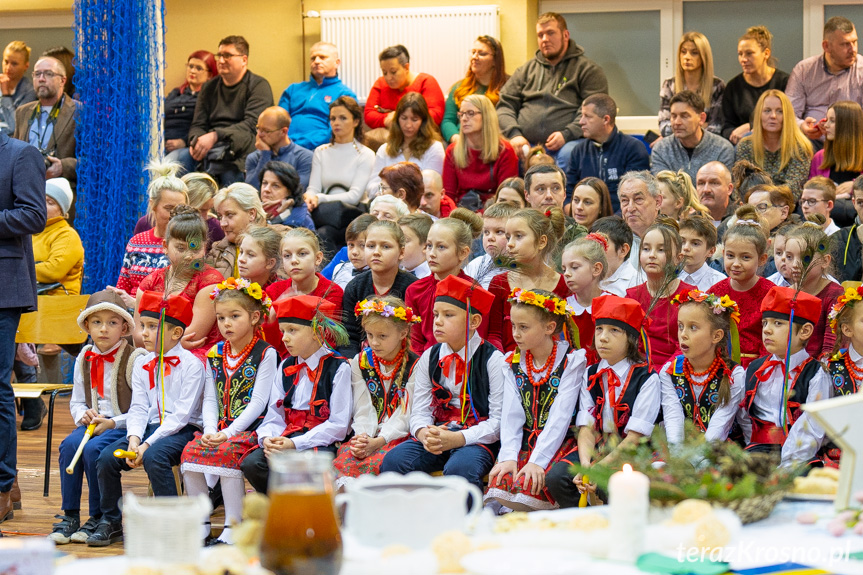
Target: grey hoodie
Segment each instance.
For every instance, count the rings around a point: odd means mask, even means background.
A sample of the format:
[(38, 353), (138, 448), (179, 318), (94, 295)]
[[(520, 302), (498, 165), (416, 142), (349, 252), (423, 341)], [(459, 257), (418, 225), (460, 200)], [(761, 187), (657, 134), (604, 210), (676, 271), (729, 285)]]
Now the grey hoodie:
[(532, 145), (543, 144), (551, 133), (560, 131), (567, 142), (584, 136), (578, 123), (581, 113), (581, 105), (584, 99), (595, 93), (608, 93), (608, 83), (603, 69), (594, 62), (585, 57), (583, 48), (570, 39), (567, 52), (559, 63), (553, 67), (538, 49), (535, 57), (519, 67), (502, 88), (497, 109), (501, 130), (508, 139), (522, 134)]

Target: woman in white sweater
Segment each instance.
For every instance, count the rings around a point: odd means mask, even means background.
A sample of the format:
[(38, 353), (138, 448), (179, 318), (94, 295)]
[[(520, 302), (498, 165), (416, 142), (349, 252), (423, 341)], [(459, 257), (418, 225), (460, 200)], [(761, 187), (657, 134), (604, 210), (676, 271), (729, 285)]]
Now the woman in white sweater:
[(361, 143), (362, 133), (362, 111), (354, 98), (343, 96), (330, 103), (330, 123), (333, 136), (331, 143), (319, 146), (314, 153), (309, 183), (304, 198), (320, 236), (326, 247), (334, 251), (345, 245), (344, 230), (353, 219), (362, 213), (357, 207), (368, 184), (374, 163), (374, 153)]

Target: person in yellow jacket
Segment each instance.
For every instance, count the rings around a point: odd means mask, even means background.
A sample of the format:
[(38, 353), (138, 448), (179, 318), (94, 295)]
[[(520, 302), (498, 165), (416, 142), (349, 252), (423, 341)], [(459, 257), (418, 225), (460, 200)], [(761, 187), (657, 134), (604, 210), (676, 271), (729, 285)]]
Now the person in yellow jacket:
[(75, 229), (65, 220), (73, 200), (73, 195), (68, 180), (61, 177), (46, 180), (47, 223), (44, 230), (32, 237), (37, 283), (42, 284), (51, 284), (59, 282), (62, 286), (47, 292), (40, 293), (40, 295), (76, 295), (80, 293), (83, 274), (84, 250), (81, 240)]

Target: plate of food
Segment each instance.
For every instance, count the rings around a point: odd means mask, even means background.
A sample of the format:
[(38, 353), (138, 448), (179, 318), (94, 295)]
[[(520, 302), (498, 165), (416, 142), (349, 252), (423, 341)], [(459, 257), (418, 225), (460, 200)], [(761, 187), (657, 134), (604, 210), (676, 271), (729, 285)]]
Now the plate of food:
[(812, 469), (806, 476), (796, 477), (792, 488), (785, 496), (786, 499), (808, 501), (823, 501), (830, 502), (834, 501), (838, 490), (839, 474), (839, 470), (835, 468), (825, 467)]

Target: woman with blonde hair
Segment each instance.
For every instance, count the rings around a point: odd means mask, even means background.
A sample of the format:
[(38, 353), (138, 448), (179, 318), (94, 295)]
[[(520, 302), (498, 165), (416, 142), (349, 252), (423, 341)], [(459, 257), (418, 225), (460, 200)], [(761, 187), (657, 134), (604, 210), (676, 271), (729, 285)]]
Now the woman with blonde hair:
[(700, 202), (689, 175), (681, 169), (677, 172), (664, 170), (655, 175), (660, 192), (661, 200), (659, 207), (660, 214), (678, 221), (682, 218), (696, 214), (708, 217), (710, 213), (709, 209)]
[(750, 123), (756, 103), (761, 95), (768, 90), (776, 90), (785, 91), (790, 74), (775, 68), (776, 61), (772, 54), (772, 42), (773, 36), (765, 26), (754, 26), (747, 29), (746, 33), (738, 40), (737, 56), (743, 72), (731, 79), (726, 86), (722, 99), (723, 126), (721, 134), (735, 145), (754, 129)]
[(736, 161), (746, 160), (759, 167), (769, 174), (774, 184), (788, 186), (797, 202), (802, 192), (803, 184), (807, 181), (813, 152), (811, 143), (798, 127), (793, 107), (788, 97), (782, 91), (771, 89), (763, 93), (756, 104), (753, 119), (754, 124), (752, 134), (740, 140), (736, 150)]
[(458, 115), (460, 122), (459, 133), (461, 137), (447, 148), (442, 175), (445, 191), (456, 203), (474, 211), (479, 209), (486, 200), (494, 195), (502, 180), (518, 175), (518, 162), (515, 152), (509, 142), (502, 136), (494, 106), (486, 95), (472, 94), (465, 97), (461, 104)]
[(725, 85), (722, 80), (714, 76), (713, 58), (709, 42), (703, 34), (694, 31), (683, 34), (678, 45), (678, 57), (674, 77), (666, 79), (662, 84), (660, 93), (661, 101), (659, 115), (659, 127), (662, 138), (672, 134), (670, 119), (670, 103), (673, 96), (681, 91), (689, 90), (702, 96), (707, 114), (706, 130), (719, 135), (723, 126), (722, 109), (722, 101)]
[(251, 224), (266, 225), (267, 221), (265, 212), (256, 189), (248, 184), (242, 183), (235, 183), (219, 191), (214, 198), (214, 205), (219, 218), (221, 227), (225, 235), (223, 239), (213, 244), (206, 257), (206, 263), (214, 267), (225, 277), (239, 277), (237, 257), (237, 240)]

